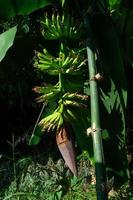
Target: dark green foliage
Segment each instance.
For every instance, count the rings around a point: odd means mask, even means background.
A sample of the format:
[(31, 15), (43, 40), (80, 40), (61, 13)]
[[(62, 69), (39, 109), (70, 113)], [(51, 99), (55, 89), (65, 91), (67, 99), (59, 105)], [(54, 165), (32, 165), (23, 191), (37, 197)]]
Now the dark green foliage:
[[(43, 153), (41, 156), (41, 160), (43, 161), (43, 164), (37, 162), (37, 155), (35, 156), (36, 160), (34, 161), (29, 157), (21, 159), (16, 163), (17, 173), (17, 186), (15, 181), (10, 182), (9, 187), (4, 181), (5, 185), (0, 181), (1, 188), (0, 195), (0, 200), (16, 200), (17, 197), (21, 200), (34, 200), (38, 199), (43, 200), (62, 200), (60, 199), (69, 200), (85, 200), (89, 198), (93, 200), (96, 200), (95, 189), (94, 185), (90, 185), (85, 182), (86, 177), (82, 176), (79, 178), (72, 176), (65, 166), (64, 162), (60, 159), (55, 162), (49, 155), (49, 159), (47, 160), (48, 155)], [(1, 174), (2, 179), (4, 174), (8, 178), (12, 179), (12, 173), (11, 175), (12, 170), (9, 162), (5, 163), (7, 164), (3, 165), (2, 166), (1, 170), (7, 169), (6, 173)], [(83, 160), (81, 156), (79, 163)], [(79, 170), (82, 170), (82, 167), (79, 167)]]
[(92, 140), (91, 136), (89, 137), (88, 138), (87, 133), (86, 131), (89, 126), (90, 128), (91, 123), (90, 122), (90, 112), (86, 110), (83, 111), (81, 111), (77, 113), (77, 114), (78, 124), (77, 122), (77, 121), (76, 121), (72, 123), (72, 127), (76, 136), (77, 142), (78, 142), (80, 147), (83, 150), (81, 151), (86, 151), (88, 155), (88, 157), (94, 165), (94, 158), (93, 151)]
[(117, 9), (120, 7), (121, 1), (122, 0), (108, 0), (108, 5), (110, 10)]
[[(120, 176), (123, 180), (127, 179), (127, 165), (125, 147), (125, 110), (127, 99), (126, 85), (124, 69), (123, 64), (118, 37), (112, 25), (111, 20), (102, 16), (98, 16), (100, 17), (94, 19), (93, 23), (94, 25), (93, 27), (95, 35), (95, 43), (98, 50), (99, 54), (100, 67), (103, 73), (104, 79), (100, 86), (101, 94), (101, 103), (103, 104), (101, 108), (101, 117), (102, 129), (108, 131), (108, 139), (104, 141), (105, 159), (107, 169), (111, 170)], [(102, 26), (102, 29), (99, 28), (99, 25)], [(96, 34), (98, 30), (99, 30), (99, 34)], [(119, 184), (120, 182), (115, 181)]]
[(6, 18), (15, 17), (17, 15), (21, 15), (28, 14), (34, 11), (49, 5), (53, 2), (49, 0), (35, 0), (34, 2), (31, 0), (27, 0), (29, 1), (25, 0), (21, 1), (22, 0), (5, 0), (3, 1), (4, 0), (0, 1), (0, 17), (2, 18)]

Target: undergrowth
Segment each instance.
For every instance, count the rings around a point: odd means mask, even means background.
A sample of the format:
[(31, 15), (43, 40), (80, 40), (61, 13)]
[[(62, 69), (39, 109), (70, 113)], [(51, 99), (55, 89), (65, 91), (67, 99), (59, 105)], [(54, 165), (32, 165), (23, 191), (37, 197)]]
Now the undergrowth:
[[(6, 163), (1, 170), (1, 187), (2, 189), (0, 193), (0, 199), (3, 200), (9, 200), (7, 199), (14, 200), (50, 200), (61, 200), (59, 199), (66, 200), (75, 199), (80, 200), (84, 200), (88, 199), (88, 197), (93, 200), (94, 199), (95, 200), (96, 199), (95, 194), (95, 189), (94, 185), (91, 185), (87, 187), (84, 186), (84, 178), (80, 178), (74, 177), (72, 175), (65, 165), (64, 166), (64, 162), (60, 159), (55, 163), (52, 159), (53, 158), (49, 158), (47, 164), (45, 165), (37, 163), (30, 158), (25, 158), (20, 160), (16, 163), (17, 179), (14, 179), (12, 171), (14, 169), (10, 166), (10, 162)], [(2, 179), (4, 180), (4, 176), (6, 176), (5, 178), (8, 178), (8, 184), (4, 182), (3, 183), (5, 185), (2, 185)], [(3, 168), (6, 167), (6, 169)]]
[[(25, 158), (17, 160), (13, 166), (10, 160), (5, 162), (5, 160), (1, 166), (0, 173), (0, 185), (1, 189), (0, 194), (0, 200), (96, 200), (95, 189), (95, 185), (91, 183), (91, 176), (81, 176), (82, 171), (80, 168), (79, 171), (80, 175), (79, 178), (73, 176), (65, 165), (62, 159), (57, 160), (56, 163), (50, 156), (45, 164), (37, 162), (30, 157)], [(117, 192), (113, 190), (109, 193), (109, 200), (133, 200), (133, 192), (130, 187), (128, 183), (124, 184)], [(14, 165), (16, 169), (16, 174), (14, 178)], [(78, 166), (81, 168), (81, 162)], [(83, 163), (83, 161), (79, 160)]]

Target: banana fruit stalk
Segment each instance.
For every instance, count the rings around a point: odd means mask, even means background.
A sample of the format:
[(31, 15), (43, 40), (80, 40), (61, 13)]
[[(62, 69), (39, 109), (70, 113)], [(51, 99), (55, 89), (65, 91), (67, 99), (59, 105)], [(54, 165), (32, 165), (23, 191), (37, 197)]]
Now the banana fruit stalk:
[(57, 145), (61, 153), (61, 154), (65, 161), (67, 165), (71, 171), (76, 177), (77, 175), (77, 170), (76, 166), (75, 155), (72, 143), (72, 140), (69, 134), (69, 129), (67, 127), (63, 126), (58, 130), (58, 131), (56, 135), (56, 139)]
[(83, 24), (81, 22), (80, 25), (77, 21), (75, 22), (73, 17), (72, 17), (68, 14), (63, 14), (60, 16), (59, 14), (55, 13), (53, 13), (50, 20), (50, 18), (48, 18), (48, 14), (46, 14), (45, 19), (42, 21), (41, 21), (43, 29), (42, 33), (45, 38), (45, 39), (52, 40), (60, 38), (63, 38), (76, 39), (80, 37), (82, 33), (82, 28)]

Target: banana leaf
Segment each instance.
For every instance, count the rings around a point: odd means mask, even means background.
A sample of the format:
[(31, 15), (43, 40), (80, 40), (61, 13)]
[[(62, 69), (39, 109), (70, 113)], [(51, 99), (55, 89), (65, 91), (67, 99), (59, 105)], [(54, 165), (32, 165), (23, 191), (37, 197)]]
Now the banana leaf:
[(5, 57), (6, 53), (8, 50), (12, 45), (17, 31), (17, 27), (16, 26), (12, 28), (5, 32), (1, 34), (0, 35), (0, 63), (1, 61), (4, 57)]
[(35, 1), (31, 0), (1, 0), (0, 3), (0, 17), (3, 18), (8, 18), (13, 17), (17, 15), (21, 15), (28, 14), (36, 10), (47, 6), (51, 4), (52, 2), (52, 0), (33, 0)]
[(99, 83), (100, 91), (99, 90), (100, 95), (101, 125), (102, 125), (103, 133), (107, 135), (107, 138), (103, 140), (106, 167), (108, 176), (108, 178), (114, 177), (114, 185), (120, 185), (127, 180), (128, 175), (127, 172), (128, 167), (127, 162), (125, 146), (125, 112), (127, 100), (127, 95), (126, 82), (123, 62), (121, 54), (120, 44), (117, 35), (110, 18), (101, 15), (94, 18), (92, 23), (93, 28), (93, 32), (95, 39), (95, 44), (98, 51), (99, 57), (99, 62), (100, 64), (98, 68), (99, 72), (104, 72), (104, 78), (103, 83)]

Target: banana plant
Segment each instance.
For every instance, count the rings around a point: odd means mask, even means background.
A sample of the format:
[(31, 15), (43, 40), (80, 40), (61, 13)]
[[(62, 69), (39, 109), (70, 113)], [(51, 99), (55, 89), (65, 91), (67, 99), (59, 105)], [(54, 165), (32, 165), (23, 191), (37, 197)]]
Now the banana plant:
[[(80, 92), (82, 87), (83, 90), (83, 85), (71, 82), (69, 89), (67, 83), (66, 76), (70, 76), (75, 77), (79, 76), (86, 63), (85, 49), (73, 49), (69, 48), (66, 44), (66, 38), (71, 39), (79, 38), (80, 34), (78, 34), (80, 29), (82, 25), (74, 22), (74, 18), (69, 16), (70, 14), (63, 13), (59, 15), (55, 13), (48, 17), (47, 12), (44, 20), (41, 22), (43, 30), (42, 33), (45, 39), (49, 40), (60, 39), (60, 47), (59, 51), (57, 55), (53, 55), (49, 53), (47, 49), (45, 49), (41, 52), (36, 52), (34, 65), (36, 69), (41, 71), (42, 73), (46, 73), (52, 76), (58, 76), (58, 82), (54, 85), (49, 85), (49, 84), (39, 87), (34, 87), (33, 90), (40, 95), (37, 99), (37, 102), (42, 103), (49, 106), (50, 110), (48, 114), (41, 119), (38, 124), (41, 128), (43, 132), (56, 132), (56, 139), (59, 149), (67, 164), (75, 176), (77, 174), (74, 152), (72, 145), (70, 129), (70, 124), (78, 121), (77, 111), (84, 110), (87, 108), (88, 96)], [(32, 136), (31, 141), (35, 141), (36, 134)], [(55, 105), (53, 109), (52, 101)]]

